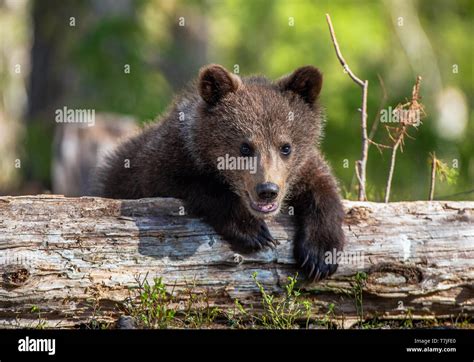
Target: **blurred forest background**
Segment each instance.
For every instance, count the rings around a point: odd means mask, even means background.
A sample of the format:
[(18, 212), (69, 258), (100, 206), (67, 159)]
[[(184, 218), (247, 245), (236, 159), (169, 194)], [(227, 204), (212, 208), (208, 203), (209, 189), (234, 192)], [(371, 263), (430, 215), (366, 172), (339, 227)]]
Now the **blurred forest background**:
[[(80, 194), (84, 191), (71, 185), (87, 175), (90, 162), (83, 162), (82, 158), (95, 158), (102, 144), (113, 145), (117, 137), (134, 131), (134, 122), (141, 124), (152, 120), (165, 111), (175, 93), (196, 76), (200, 67), (208, 63), (218, 63), (243, 75), (259, 73), (275, 79), (302, 65), (313, 64), (323, 71), (325, 78), (321, 99), (327, 114), (326, 136), (321, 146), (340, 181), (344, 197), (356, 199), (354, 164), (361, 156), (360, 118), (361, 90), (344, 72), (336, 57), (324, 14), (330, 14), (343, 55), (356, 76), (369, 81), (368, 115), (369, 130), (379, 110), (385, 90), (387, 97), (384, 108), (393, 107), (409, 98), (417, 74), (423, 77), (421, 93), (427, 114), (418, 130), (410, 134), (416, 139), (407, 139), (403, 153), (398, 154), (392, 188), (391, 201), (427, 199), (430, 179), (429, 153), (435, 151), (437, 157), (459, 173), (451, 182), (437, 182), (435, 199), (474, 200), (473, 31), (474, 2), (470, 0), (369, 1), (261, 0), (209, 1), (199, 0), (0, 0), (0, 194), (30, 194), (46, 192)], [(369, 201), (382, 201), (389, 167), (390, 153), (371, 146), (368, 160), (367, 175)], [(60, 125), (55, 122), (55, 110), (64, 107), (94, 109), (98, 121), (95, 127), (76, 129), (73, 124)], [(378, 142), (388, 143), (387, 132), (381, 123), (374, 138)]]

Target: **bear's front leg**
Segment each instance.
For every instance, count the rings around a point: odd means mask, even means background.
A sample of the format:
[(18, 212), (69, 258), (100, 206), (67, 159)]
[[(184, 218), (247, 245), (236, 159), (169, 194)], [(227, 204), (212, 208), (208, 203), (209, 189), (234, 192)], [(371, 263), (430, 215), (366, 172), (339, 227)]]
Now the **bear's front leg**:
[(232, 244), (236, 248), (247, 252), (259, 250), (265, 247), (269, 247), (274, 248), (277, 243), (271, 235), (265, 222), (251, 215), (238, 196), (220, 184), (207, 181), (202, 183), (196, 183), (191, 186), (187, 194), (186, 201), (187, 206), (193, 214), (202, 217), (208, 223), (226, 240)]
[(315, 154), (303, 167), (292, 189), (292, 197), (287, 204), (294, 207), (297, 227), (295, 237), (294, 255), (297, 262), (309, 279), (315, 281), (322, 279), (334, 273), (337, 268), (337, 261), (326, 257), (329, 252), (331, 256), (337, 255), (337, 251), (342, 250), (344, 243), (344, 234), (342, 228), (344, 213), (336, 182), (329, 168), (323, 159)]

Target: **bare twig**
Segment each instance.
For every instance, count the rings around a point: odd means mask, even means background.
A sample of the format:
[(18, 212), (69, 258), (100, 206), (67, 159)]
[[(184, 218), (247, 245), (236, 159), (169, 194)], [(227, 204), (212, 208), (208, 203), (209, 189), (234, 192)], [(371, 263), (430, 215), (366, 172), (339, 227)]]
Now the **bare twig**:
[(383, 149), (392, 149), (393, 147), (373, 141), (373, 139), (378, 128), (380, 121), (381, 113), (386, 104), (387, 98), (388, 98), (384, 82), (380, 74), (377, 74), (378, 79), (383, 92), (382, 97), (380, 101), (379, 107), (374, 119), (369, 136), (369, 148), (371, 144), (377, 147), (378, 151), (382, 154)]
[(359, 174), (360, 166), (360, 162), (362, 161), (358, 160), (355, 163), (355, 172), (357, 179), (360, 185), (362, 183), (360, 173)]
[[(377, 75), (380, 85), (382, 89), (382, 97), (380, 101), (378, 112), (377, 112), (369, 134), (369, 142), (373, 139), (377, 130), (378, 126), (380, 122), (381, 112), (385, 106), (387, 101), (388, 96), (386, 90), (384, 82), (380, 74), (377, 74)], [(375, 142), (370, 142), (375, 145), (376, 145)]]
[(344, 69), (354, 81), (362, 87), (364, 87), (365, 83), (365, 81), (363, 81), (354, 74), (350, 69), (348, 65), (343, 57), (338, 44), (333, 27), (330, 16), (329, 14), (326, 14), (326, 18), (328, 23), (331, 37), (335, 48), (336, 54), (340, 62)]
[[(412, 97), (410, 101), (404, 104), (400, 104), (395, 108), (395, 112), (398, 112), (398, 117), (401, 127), (386, 127), (389, 137), (394, 143), (392, 150), (391, 159), (385, 194), (385, 203), (389, 202), (392, 181), (398, 148), (400, 148), (403, 152), (403, 148), (405, 136), (411, 138), (408, 134), (409, 127), (417, 128), (421, 121), (421, 118), (424, 114), (423, 105), (419, 102), (420, 98), (419, 94), (421, 81), (421, 77), (418, 76), (412, 91)], [(390, 129), (395, 129), (395, 135), (391, 135)]]
[(332, 41), (333, 42), (337, 58), (347, 74), (349, 75), (352, 80), (362, 88), (363, 92), (362, 98), (361, 117), (362, 142), (361, 159), (356, 162), (356, 172), (359, 183), (359, 187), (358, 198), (360, 202), (366, 200), (366, 167), (368, 154), (369, 138), (367, 134), (367, 104), (368, 80), (362, 80), (355, 75), (351, 70), (343, 57), (338, 44), (329, 14), (326, 14), (326, 17)]
[(387, 182), (385, 196), (385, 203), (388, 203), (390, 195), (392, 179), (394, 171), (395, 164), (397, 151), (401, 143), (403, 138), (402, 133), (401, 133), (399, 137), (396, 141), (392, 149), (391, 160), (388, 179)]
[(371, 144), (372, 144), (378, 148), (378, 149), (380, 153), (382, 148), (388, 149), (392, 149), (394, 147), (383, 144), (378, 143), (369, 138), (368, 140), (370, 145)]
[(435, 152), (434, 152), (430, 154), (431, 158), (431, 178), (430, 183), (429, 200), (432, 201), (434, 197), (435, 184), (436, 180), (436, 168), (437, 164), (436, 161), (436, 157)]

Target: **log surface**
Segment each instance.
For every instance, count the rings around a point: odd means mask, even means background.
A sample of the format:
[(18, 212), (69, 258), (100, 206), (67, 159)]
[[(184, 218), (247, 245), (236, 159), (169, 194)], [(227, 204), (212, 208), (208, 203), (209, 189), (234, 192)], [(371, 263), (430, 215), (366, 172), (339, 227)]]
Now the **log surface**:
[[(91, 197), (69, 198), (54, 195), (0, 197), (0, 327), (30, 327), (38, 318), (38, 313), (30, 312), (33, 306), (37, 307), (46, 326), (73, 327), (88, 322), (99, 306), (103, 317), (112, 320), (122, 314), (117, 305), (130, 296), (130, 288), (137, 288), (137, 278), (163, 277), (164, 282), (174, 289), (177, 298), (191, 283), (195, 292), (210, 291), (213, 304), (225, 309), (233, 307), (235, 297), (244, 303), (254, 303), (261, 299), (251, 274), (255, 272), (267, 291), (279, 292), (289, 276), (297, 272), (292, 255), (293, 216), (281, 215), (268, 224), (272, 234), (281, 244), (274, 250), (265, 250), (251, 254), (242, 254), (235, 251), (209, 226), (197, 219), (184, 214), (181, 200), (171, 199), (112, 200)], [(474, 202), (455, 202), (451, 201), (380, 203), (343, 201), (346, 211), (345, 230), (347, 240), (344, 257), (336, 274), (320, 283), (303, 283), (301, 287), (315, 303), (315, 314), (323, 314), (329, 302), (335, 302), (337, 313), (349, 319), (358, 317), (354, 300), (350, 295), (354, 285), (354, 276), (358, 271), (367, 273), (363, 297), (364, 317), (401, 318), (410, 310), (413, 318), (452, 317), (461, 314), (474, 315)]]

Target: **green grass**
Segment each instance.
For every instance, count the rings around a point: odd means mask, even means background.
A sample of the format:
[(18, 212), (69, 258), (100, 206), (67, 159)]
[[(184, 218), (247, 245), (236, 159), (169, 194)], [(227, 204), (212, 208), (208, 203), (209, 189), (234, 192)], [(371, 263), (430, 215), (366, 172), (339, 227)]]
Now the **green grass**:
[(354, 278), (354, 282), (351, 283), (352, 289), (352, 295), (354, 299), (355, 306), (359, 320), (359, 325), (362, 326), (365, 319), (363, 307), (363, 290), (366, 283), (367, 278), (367, 274), (363, 272), (357, 272)]
[(166, 287), (161, 278), (153, 278), (153, 284), (150, 284), (146, 278), (142, 281), (137, 279), (138, 285), (138, 300), (135, 302), (130, 302), (127, 307), (127, 311), (135, 320), (139, 328), (154, 329), (162, 329), (171, 327), (175, 319), (176, 311), (172, 305), (173, 299), (173, 294), (167, 292)]
[(214, 324), (216, 319), (223, 316), (223, 312), (217, 307), (211, 305), (209, 296), (207, 291), (198, 293), (194, 291), (195, 285), (186, 288), (184, 292), (187, 298), (183, 307), (174, 295), (174, 287), (168, 293), (166, 286), (161, 278), (154, 278), (151, 284), (148, 281), (146, 276), (142, 282), (137, 278), (138, 287), (135, 291), (133, 297), (128, 300), (125, 306), (125, 312), (133, 318), (136, 324), (137, 328), (152, 329), (181, 328), (205, 328)]
[(34, 304), (31, 308), (31, 313), (37, 313), (38, 315), (38, 320), (37, 325), (33, 328), (38, 329), (45, 329), (46, 325), (46, 321), (41, 318), (41, 311), (39, 307), (35, 305)]
[[(208, 290), (196, 290), (195, 282), (180, 291), (179, 299), (175, 294), (175, 286), (169, 291), (161, 278), (153, 278), (149, 284), (147, 276), (141, 281), (137, 279), (138, 287), (132, 290), (132, 295), (125, 304), (125, 313), (133, 318), (137, 328), (153, 329), (174, 328), (226, 328), (249, 329), (273, 329), (318, 328), (326, 329), (343, 328), (345, 316), (338, 313), (337, 299), (322, 306), (317, 306), (309, 299), (311, 295), (297, 288), (298, 275), (288, 277), (281, 293), (270, 293), (258, 279), (258, 274), (254, 273), (252, 278), (259, 292), (256, 299), (245, 303), (237, 299), (234, 300), (234, 308), (224, 310), (213, 304)], [(364, 314), (364, 290), (368, 274), (361, 272), (354, 276), (347, 290), (333, 290), (340, 297), (346, 297), (353, 301), (358, 321), (352, 328), (365, 329), (402, 329), (443, 327), (466, 328), (473, 328), (472, 319), (462, 313), (449, 319), (414, 320), (412, 308), (407, 309), (404, 316), (398, 319), (385, 319)], [(99, 321), (100, 308), (94, 308), (94, 316), (91, 328), (104, 328), (104, 324)], [(325, 310), (324, 314), (316, 313), (320, 307)], [(40, 329), (43, 324), (39, 323)]]
[(194, 291), (195, 285), (194, 282), (191, 288), (187, 288), (186, 293), (188, 296), (188, 300), (186, 304), (186, 307), (182, 314), (184, 325), (188, 328), (203, 328), (208, 327), (214, 324), (217, 318), (221, 317), (224, 314), (220, 308), (211, 305), (209, 295), (207, 291), (200, 293), (195, 293)]
[[(257, 280), (257, 273), (251, 275), (259, 289), (261, 300), (259, 304), (261, 311), (255, 310), (252, 304), (248, 310), (236, 299), (235, 304), (237, 311), (231, 318), (231, 325), (235, 325), (241, 327), (248, 325), (252, 327), (259, 327), (271, 329), (291, 329), (300, 327), (299, 322), (305, 320), (305, 327), (308, 328), (311, 315), (312, 305), (310, 301), (303, 299), (300, 290), (296, 288), (297, 279), (297, 275), (293, 277), (288, 276), (288, 283), (284, 286), (285, 292), (283, 296), (276, 296), (265, 291), (264, 286)], [(246, 319), (246, 323), (242, 322)]]

